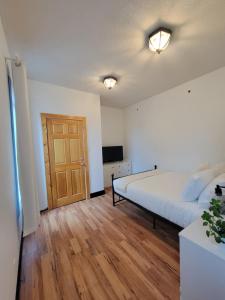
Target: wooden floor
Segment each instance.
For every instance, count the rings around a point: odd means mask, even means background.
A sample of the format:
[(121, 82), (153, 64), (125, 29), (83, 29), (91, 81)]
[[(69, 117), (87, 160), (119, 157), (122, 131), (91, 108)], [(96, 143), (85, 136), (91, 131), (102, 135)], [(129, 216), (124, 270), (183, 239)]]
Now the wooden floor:
[(110, 193), (106, 195), (66, 206), (42, 214), (41, 223), (37, 232), (25, 238), (22, 262), (22, 271), (20, 295), (21, 300), (86, 299), (148, 299), (179, 299), (179, 263), (178, 240), (178, 229), (172, 225), (159, 220), (155, 231), (152, 227), (152, 218), (149, 214), (129, 203), (125, 202), (113, 207)]

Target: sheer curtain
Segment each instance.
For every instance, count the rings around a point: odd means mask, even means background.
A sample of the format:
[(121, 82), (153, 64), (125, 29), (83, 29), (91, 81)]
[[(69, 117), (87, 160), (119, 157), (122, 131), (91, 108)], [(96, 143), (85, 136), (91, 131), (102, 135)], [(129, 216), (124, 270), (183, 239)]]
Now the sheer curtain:
[(25, 66), (22, 62), (19, 66), (12, 62), (11, 65), (11, 80), (9, 80), (10, 99), (11, 109), (11, 115), (13, 132), (15, 159), (15, 175), (17, 184), (18, 198), (17, 209), (18, 207), (18, 216), (19, 220), (22, 213), (24, 219), (24, 235), (27, 235), (36, 230), (39, 220), (39, 210), (37, 206), (36, 195), (36, 184), (34, 168), (34, 153), (32, 132), (30, 114), (30, 106), (28, 92), (27, 74)]
[(16, 189), (15, 188), (16, 194), (16, 213), (17, 221), (18, 235), (20, 239), (23, 229), (23, 213), (22, 206), (21, 191), (19, 175), (19, 171), (18, 152), (18, 141), (17, 132), (16, 117), (15, 96), (13, 86), (12, 76), (11, 76), (9, 70), (8, 72), (8, 87), (9, 91), (10, 111), (11, 128), (12, 136), (13, 153), (14, 165), (14, 181)]

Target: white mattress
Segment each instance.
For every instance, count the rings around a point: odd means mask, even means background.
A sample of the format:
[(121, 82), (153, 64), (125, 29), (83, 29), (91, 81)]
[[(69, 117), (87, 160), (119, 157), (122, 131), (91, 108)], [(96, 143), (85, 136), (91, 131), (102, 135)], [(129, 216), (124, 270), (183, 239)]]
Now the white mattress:
[(143, 178), (132, 182), (128, 184), (125, 192), (117, 189), (115, 184), (116, 180), (114, 182), (114, 188), (116, 192), (138, 204), (147, 209), (157, 214), (182, 227), (186, 227), (199, 217), (201, 216), (203, 209), (199, 207), (197, 201), (190, 202), (186, 202), (182, 201), (182, 191), (190, 175), (189, 173), (162, 172), (156, 176), (148, 177)]
[(160, 172), (158, 169), (157, 170), (153, 170), (140, 173), (134, 174), (127, 176), (119, 178), (118, 179), (114, 181), (114, 188), (121, 192), (126, 192), (127, 190), (128, 185), (141, 179), (148, 177), (154, 176), (159, 174)]

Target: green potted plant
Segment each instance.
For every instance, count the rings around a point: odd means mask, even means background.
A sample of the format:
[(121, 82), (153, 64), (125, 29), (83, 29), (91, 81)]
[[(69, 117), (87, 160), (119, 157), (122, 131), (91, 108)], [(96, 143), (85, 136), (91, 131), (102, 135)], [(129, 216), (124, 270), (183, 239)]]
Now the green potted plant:
[(203, 226), (207, 226), (209, 228), (206, 230), (206, 234), (208, 237), (212, 236), (218, 244), (219, 243), (224, 243), (225, 245), (225, 220), (222, 214), (223, 212), (224, 214), (224, 204), (221, 200), (213, 199), (212, 199), (210, 203), (210, 206), (208, 211), (204, 211), (202, 216), (201, 216), (203, 220)]

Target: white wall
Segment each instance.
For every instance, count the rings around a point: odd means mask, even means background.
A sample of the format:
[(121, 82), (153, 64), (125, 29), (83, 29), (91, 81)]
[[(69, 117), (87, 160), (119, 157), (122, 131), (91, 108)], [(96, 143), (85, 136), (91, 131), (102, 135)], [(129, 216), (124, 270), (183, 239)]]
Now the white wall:
[[(126, 123), (126, 140), (129, 157), (132, 161), (134, 171), (144, 170), (149, 168), (156, 163), (162, 168), (178, 170), (191, 170), (197, 167), (202, 163), (207, 162), (213, 163), (221, 160), (225, 160), (225, 68), (221, 68), (211, 73), (181, 85), (177, 87), (128, 107), (125, 109)], [(191, 90), (190, 94), (187, 90)]]
[(112, 146), (123, 145), (123, 147), (125, 143), (124, 128), (124, 114), (122, 109), (118, 108), (114, 108), (106, 106), (101, 106), (101, 110), (102, 130), (102, 142), (103, 146)]
[(71, 115), (83, 116), (87, 117), (88, 150), (90, 174), (90, 191), (91, 193), (99, 191), (104, 188), (103, 181), (103, 174), (102, 153), (101, 148), (102, 146), (101, 131), (100, 97), (97, 95), (74, 90), (50, 84), (29, 80), (29, 91), (31, 107), (31, 116), (33, 131), (33, 138), (35, 153), (35, 165), (37, 180), (37, 192), (40, 205), (40, 209), (45, 209), (47, 206), (47, 198), (45, 178), (44, 156), (43, 152), (42, 133), (40, 113), (66, 114)]
[(8, 91), (7, 77), (5, 63), (5, 56), (9, 56), (7, 45), (0, 19), (0, 122), (1, 126), (0, 135), (0, 192), (1, 197), (0, 202), (0, 299), (9, 300), (15, 299), (18, 263), (19, 251), (19, 239), (17, 231), (16, 214), (16, 209), (15, 205), (16, 201), (15, 190), (15, 185), (13, 173), (13, 162), (12, 141), (10, 119), (10, 115)]

